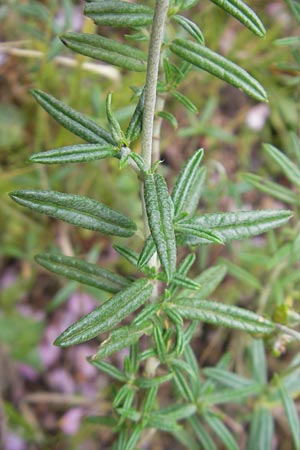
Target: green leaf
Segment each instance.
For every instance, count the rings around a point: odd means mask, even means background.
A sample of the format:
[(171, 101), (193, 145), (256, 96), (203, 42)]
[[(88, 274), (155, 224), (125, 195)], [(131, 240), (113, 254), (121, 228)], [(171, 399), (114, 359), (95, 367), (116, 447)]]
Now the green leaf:
[(187, 418), (194, 414), (197, 410), (196, 406), (193, 404), (175, 404), (177, 405), (172, 405), (158, 410), (156, 411), (157, 413), (166, 417), (173, 420), (182, 420)]
[(135, 380), (135, 385), (140, 388), (145, 389), (149, 389), (153, 387), (161, 385), (161, 384), (171, 380), (174, 374), (170, 373), (168, 374), (156, 377), (148, 378), (143, 377), (137, 378)]
[(89, 362), (98, 369), (103, 372), (107, 374), (111, 377), (119, 381), (124, 382), (126, 381), (126, 375), (114, 366), (106, 362), (97, 360), (93, 360), (92, 358), (88, 358)]
[(204, 154), (203, 149), (199, 149), (189, 158), (180, 173), (177, 179), (171, 195), (172, 200), (174, 205), (174, 212), (175, 218), (180, 214), (185, 211), (185, 206), (189, 197), (192, 188), (197, 178), (199, 171), (199, 167), (201, 163)]
[(265, 387), (256, 383), (254, 383), (251, 385), (240, 388), (228, 389), (223, 389), (219, 391), (216, 390), (210, 394), (205, 396), (205, 405), (212, 405), (234, 403), (242, 403), (245, 399), (247, 402), (250, 396), (256, 396), (260, 394), (264, 391)]
[(173, 367), (173, 371), (174, 375), (173, 381), (181, 396), (186, 400), (192, 403), (195, 403), (195, 399), (192, 391), (186, 379), (182, 373), (180, 369)]
[(174, 20), (186, 31), (197, 41), (201, 44), (204, 44), (205, 42), (203, 34), (197, 24), (196, 24), (191, 20), (183, 16), (177, 15), (175, 15), (171, 17)]
[(201, 287), (201, 285), (195, 281), (187, 277), (183, 276), (179, 274), (175, 274), (172, 280), (172, 283), (176, 286), (182, 287), (191, 290), (199, 290)]
[(193, 220), (189, 221), (185, 220), (184, 222), (178, 222), (175, 226), (175, 231), (193, 237), (203, 239), (210, 242), (210, 243), (214, 243), (223, 244), (223, 241), (220, 235), (216, 232), (207, 230), (200, 227), (192, 221)]
[(160, 361), (163, 362), (166, 360), (167, 356), (167, 349), (166, 344), (163, 337), (161, 327), (160, 329), (160, 324), (154, 323), (153, 334), (153, 336), (155, 344), (157, 354)]
[(153, 317), (157, 312), (160, 308), (160, 305), (156, 303), (151, 303), (147, 305), (142, 309), (142, 310), (134, 319), (132, 323), (132, 324), (137, 325), (141, 325), (146, 321), (147, 321)]
[(205, 167), (201, 167), (196, 173), (194, 181), (191, 186), (184, 206), (183, 209), (188, 215), (189, 216), (193, 216), (197, 210), (201, 196), (203, 192), (203, 187), (205, 182), (206, 176), (206, 172), (207, 172)]
[(267, 365), (265, 348), (263, 339), (253, 339), (249, 348), (250, 358), (250, 365), (252, 377), (258, 382), (262, 384), (267, 384)]
[(121, 153), (117, 150), (111, 145), (95, 144), (78, 144), (80, 145), (75, 145), (63, 147), (43, 152), (38, 153), (33, 155), (29, 158), (29, 162), (35, 163), (50, 164), (56, 164), (84, 162), (99, 160), (110, 157), (114, 157), (119, 158)]
[(244, 91), (245, 93), (259, 101), (267, 101), (267, 95), (264, 89), (259, 82), (255, 79), (246, 71), (232, 62), (202, 45), (181, 39), (175, 39), (170, 46), (171, 51), (183, 59), (199, 68), (208, 72), (226, 82)]
[(300, 429), (299, 414), (296, 407), (295, 402), (293, 401), (284, 385), (285, 384), (280, 383), (279, 389), (281, 398), (284, 408), (290, 429), (292, 434), (294, 446), (295, 450), (300, 450)]
[[(112, 329), (114, 327), (126, 317), (144, 304), (151, 294), (153, 287), (147, 279), (139, 279), (130, 285), (129, 287), (118, 293), (93, 311), (82, 318), (77, 322), (68, 327), (56, 340), (54, 344), (62, 347), (66, 347), (87, 341), (102, 333)], [(128, 335), (133, 337), (133, 332)], [(119, 336), (119, 341), (122, 341)]]
[(272, 415), (269, 410), (264, 408), (260, 408), (253, 414), (250, 427), (250, 431), (248, 440), (246, 450), (271, 450), (272, 446), (272, 440), (274, 429), (274, 423)]
[(177, 441), (181, 443), (184, 447), (185, 448), (189, 450), (199, 450), (199, 448), (198, 444), (194, 439), (190, 432), (183, 429), (178, 430), (180, 431), (174, 431), (171, 433)]
[(86, 141), (91, 143), (110, 144), (115, 145), (115, 143), (111, 136), (108, 132), (86, 117), (49, 94), (43, 92), (39, 90), (31, 90), (32, 94), (36, 100), (48, 113), (52, 117), (65, 128)]
[(22, 206), (25, 206), (39, 213), (46, 214), (51, 217), (62, 220), (77, 226), (111, 235), (130, 237), (136, 232), (136, 226), (132, 220), (120, 213), (97, 201), (82, 196), (46, 190), (21, 190), (10, 193), (11, 198)]
[(253, 289), (260, 290), (262, 286), (261, 285), (260, 280), (256, 277), (250, 272), (235, 264), (228, 260), (222, 260), (222, 262), (227, 268), (228, 273), (248, 286)]
[(145, 100), (144, 89), (143, 89), (136, 107), (128, 126), (125, 133), (126, 140), (130, 143), (135, 141), (138, 137), (142, 130), (143, 117), (144, 103)]
[(136, 267), (138, 266), (138, 254), (139, 253), (135, 252), (127, 247), (120, 245), (115, 244), (113, 247), (116, 251), (128, 261)]
[(197, 4), (199, 0), (174, 0), (173, 2), (175, 6), (181, 10), (186, 9), (188, 9)]
[(176, 117), (172, 114), (166, 111), (159, 111), (156, 115), (166, 120), (172, 125), (174, 129), (177, 129), (178, 127), (178, 123)]
[(188, 422), (191, 424), (192, 428), (194, 431), (197, 438), (201, 445), (201, 447), (205, 450), (217, 450), (217, 448), (212, 439), (206, 430), (200, 422), (196, 416), (189, 418)]
[(148, 413), (153, 409), (156, 402), (158, 390), (158, 385), (153, 385), (148, 391), (145, 396), (142, 407), (143, 409), (143, 414), (147, 414)]
[[(195, 255), (191, 252), (188, 256), (181, 261), (176, 271), (175, 276), (179, 275), (184, 277), (192, 266), (195, 260)], [(168, 288), (171, 296), (177, 291), (177, 287), (176, 282), (174, 283), (172, 282)], [(200, 284), (196, 282), (198, 285), (200, 289)]]
[(257, 314), (251, 311), (246, 310), (242, 308), (213, 301), (202, 300), (198, 300), (187, 298), (181, 298), (175, 300), (173, 304), (168, 304), (168, 308), (175, 308), (178, 313), (184, 318), (192, 320), (198, 320), (212, 324), (241, 330), (257, 334), (255, 333), (269, 334), (273, 332), (275, 328), (272, 322)]
[(214, 367), (209, 367), (202, 369), (205, 376), (222, 386), (228, 387), (232, 389), (238, 389), (251, 386), (255, 384), (253, 380), (226, 370), (220, 368)]
[(266, 179), (263, 177), (252, 173), (248, 173), (243, 176), (245, 181), (254, 187), (262, 192), (272, 196), (272, 197), (289, 204), (295, 205), (299, 204), (299, 200), (298, 195), (294, 192), (292, 190)]
[(147, 423), (147, 427), (154, 428), (160, 430), (166, 431), (170, 433), (175, 432), (181, 430), (181, 427), (173, 420), (168, 418), (163, 415), (160, 415), (156, 413), (158, 412), (153, 412), (155, 413), (150, 414)]
[(100, 2), (92, 2), (85, 5), (84, 14), (92, 19), (97, 25), (119, 27), (138, 27), (151, 24), (153, 20), (153, 11), (150, 7), (139, 4), (131, 3), (123, 1), (115, 1), (108, 0)]
[(131, 431), (129, 435), (129, 438), (125, 447), (124, 448), (123, 446), (124, 450), (134, 450), (136, 444), (140, 438), (141, 435), (144, 427), (142, 423), (138, 423)]
[(190, 101), (187, 97), (179, 92), (175, 91), (173, 91), (172, 90), (171, 95), (175, 98), (189, 111), (193, 113), (197, 113), (198, 112), (198, 108), (194, 105), (194, 103)]
[[(218, 285), (221, 283), (227, 272), (227, 268), (223, 265), (216, 265), (204, 271), (198, 276), (194, 279), (200, 286), (197, 292), (197, 298), (202, 299), (206, 298), (213, 292), (214, 292)], [(190, 295), (190, 292), (183, 291), (181, 294), (183, 296)]]
[(146, 63), (147, 57), (145, 53), (135, 48), (98, 35), (73, 33), (67, 33), (60, 37), (62, 41), (67, 47), (76, 52), (104, 62), (130, 70), (140, 72), (146, 70)]
[(210, 0), (214, 3), (223, 9), (238, 20), (254, 33), (260, 37), (265, 37), (266, 31), (263, 24), (259, 18), (253, 10), (246, 4), (240, 0)]
[(144, 246), (139, 256), (138, 261), (138, 267), (142, 268), (146, 266), (154, 254), (155, 254), (156, 248), (152, 235), (149, 235), (144, 244)]
[(149, 334), (151, 332), (152, 326), (149, 321), (145, 322), (145, 320), (142, 324), (136, 325), (125, 326), (111, 332), (109, 336), (106, 340), (102, 342), (96, 354), (92, 356), (91, 361), (97, 366), (97, 362), (111, 355), (116, 352), (128, 347), (138, 341), (141, 336), (145, 334)]
[(70, 257), (59, 254), (47, 253), (42, 253), (35, 257), (36, 262), (46, 268), (50, 271), (87, 285), (112, 293), (116, 293), (128, 286), (131, 282), (124, 277), (97, 266), (97, 265), (86, 262), (74, 257)]
[(144, 196), (149, 226), (161, 264), (166, 274), (168, 282), (172, 277), (176, 268), (176, 246), (175, 235), (173, 225), (173, 217), (174, 213), (173, 209), (173, 205), (169, 195), (166, 183), (163, 177), (156, 173), (154, 174), (146, 174), (144, 180)]
[(106, 113), (111, 132), (114, 139), (118, 144), (119, 146), (124, 140), (124, 135), (119, 123), (116, 119), (113, 113), (111, 107), (112, 93), (107, 94), (106, 103)]
[[(235, 239), (236, 240), (247, 238), (261, 234), (273, 228), (278, 227), (286, 223), (291, 218), (291, 212), (287, 210), (271, 210), (245, 211), (241, 211), (237, 212), (205, 214), (194, 219), (193, 222), (203, 229), (217, 232), (224, 242), (225, 243)], [(197, 245), (206, 243), (210, 242), (202, 238), (186, 235), (181, 235), (180, 240), (186, 245)]]
[(111, 417), (103, 416), (90, 415), (85, 417), (84, 418), (84, 423), (86, 424), (93, 425), (97, 425), (98, 427), (103, 426), (111, 428), (114, 428), (117, 424), (116, 419), (115, 419)]
[(263, 147), (266, 152), (270, 158), (278, 164), (286, 176), (291, 182), (297, 186), (300, 186), (300, 170), (297, 165), (290, 160), (286, 155), (275, 147), (269, 144), (264, 144)]
[(220, 440), (228, 450), (239, 450), (239, 447), (236, 441), (225, 425), (223, 423), (216, 415), (212, 414), (205, 414), (204, 413), (203, 418), (205, 421), (218, 437)]

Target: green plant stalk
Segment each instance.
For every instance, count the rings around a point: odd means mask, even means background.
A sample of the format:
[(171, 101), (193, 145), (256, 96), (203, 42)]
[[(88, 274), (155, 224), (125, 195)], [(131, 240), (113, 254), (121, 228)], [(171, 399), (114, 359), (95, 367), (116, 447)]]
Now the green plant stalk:
[(147, 70), (145, 90), (145, 102), (143, 116), (142, 148), (142, 154), (147, 168), (150, 169), (151, 165), (153, 162), (153, 135), (154, 119), (156, 100), (157, 85), (159, 68), (161, 47), (162, 44), (165, 22), (169, 5), (169, 0), (156, 0), (155, 9), (149, 47), (148, 61)]
[[(159, 161), (160, 155), (159, 147), (160, 141), (161, 118), (158, 117), (156, 123), (154, 119), (156, 107), (160, 109), (164, 106), (164, 100), (160, 101), (159, 105), (157, 104), (158, 100), (157, 95), (157, 86), (160, 61), (161, 49), (163, 38), (165, 23), (169, 6), (169, 0), (156, 0), (155, 9), (149, 45), (148, 61), (146, 78), (145, 93), (145, 102), (143, 114), (142, 149), (142, 156), (147, 168), (150, 169), (153, 162)], [(153, 377), (160, 362), (154, 357), (147, 360), (145, 368), (145, 376), (149, 377)], [(143, 212), (143, 216), (145, 239), (149, 233), (148, 221), (145, 207), (143, 191), (144, 187), (141, 181), (141, 195)], [(153, 289), (152, 299), (156, 298), (159, 290), (158, 282), (156, 282)], [(151, 262), (156, 269), (159, 263), (157, 254), (155, 254)]]

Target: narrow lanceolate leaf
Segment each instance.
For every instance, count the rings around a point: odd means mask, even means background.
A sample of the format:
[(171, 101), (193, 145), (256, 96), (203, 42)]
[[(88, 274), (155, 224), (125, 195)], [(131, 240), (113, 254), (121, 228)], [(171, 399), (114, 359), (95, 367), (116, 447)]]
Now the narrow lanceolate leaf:
[(282, 401), (288, 422), (290, 430), (292, 434), (294, 445), (295, 450), (300, 450), (300, 427), (299, 414), (297, 410), (296, 406), (293, 400), (290, 396), (285, 387), (284, 384), (281, 383), (279, 388)]
[[(198, 276), (194, 279), (200, 286), (197, 292), (197, 299), (204, 299), (208, 297), (218, 286), (221, 283), (227, 272), (227, 268), (223, 265), (218, 265), (211, 267), (204, 271)], [(189, 295), (192, 293), (183, 291), (181, 296)]]
[(111, 235), (130, 237), (136, 232), (136, 226), (132, 220), (126, 216), (97, 201), (82, 196), (47, 190), (21, 190), (10, 193), (12, 199), (21, 205), (33, 210), (39, 213), (46, 214), (51, 217), (62, 220), (77, 226)]
[(114, 366), (106, 362), (100, 361), (96, 361), (91, 358), (88, 358), (88, 361), (98, 369), (107, 374), (111, 377), (117, 380), (125, 383), (127, 378), (126, 375), (117, 368)]
[(116, 251), (128, 261), (132, 264), (137, 267), (138, 263), (138, 253), (132, 250), (127, 247), (120, 245), (115, 244), (113, 247)]
[(98, 35), (73, 33), (66, 33), (61, 38), (62, 42), (69, 48), (76, 52), (92, 58), (106, 62), (129, 70), (138, 71), (146, 71), (146, 63), (147, 57), (145, 53), (135, 48)]
[(36, 256), (35, 258), (36, 262), (50, 271), (76, 281), (112, 293), (116, 293), (128, 286), (132, 283), (124, 277), (99, 267), (94, 264), (86, 262), (74, 257), (70, 257), (59, 254), (47, 253), (43, 253)]
[(106, 144), (107, 145), (99, 144), (78, 144), (80, 145), (75, 145), (63, 147), (43, 152), (37, 153), (33, 155), (28, 160), (33, 163), (52, 164), (74, 163), (81, 162), (85, 162), (104, 159), (109, 157), (113, 157), (120, 158), (120, 152), (116, 150), (114, 146)]
[(152, 235), (149, 235), (145, 242), (144, 246), (139, 256), (138, 262), (138, 266), (141, 268), (145, 267), (151, 259), (154, 254), (156, 250), (156, 246), (154, 241)]
[(216, 243), (223, 244), (223, 241), (221, 236), (217, 232), (203, 229), (204, 228), (199, 227), (199, 225), (191, 221), (190, 222), (186, 221), (184, 223), (182, 222), (177, 223), (175, 227), (175, 230), (180, 233), (186, 234), (190, 236), (193, 236), (197, 238), (204, 239), (211, 242), (212, 243)]
[(168, 282), (171, 279), (176, 268), (176, 246), (174, 229), (173, 224), (174, 211), (173, 210), (173, 205), (169, 195), (166, 183), (163, 177), (157, 173), (155, 174), (146, 174), (144, 181), (144, 190), (145, 202), (149, 226), (157, 251), (161, 264), (166, 274)]
[(112, 111), (111, 105), (112, 97), (112, 93), (107, 94), (106, 103), (106, 113), (111, 132), (114, 139), (119, 145), (124, 139), (124, 137), (123, 132), (119, 123), (115, 117)]
[(141, 336), (145, 334), (150, 334), (152, 327), (151, 321), (148, 321), (138, 325), (125, 326), (111, 332), (109, 336), (106, 340), (102, 342), (96, 354), (92, 356), (91, 360), (96, 366), (98, 361), (100, 361), (116, 352), (128, 347), (138, 341)]
[(178, 123), (176, 117), (172, 114), (166, 111), (159, 111), (156, 115), (166, 120), (172, 125), (174, 129), (177, 129), (178, 127)]
[(264, 89), (259, 82), (255, 79), (246, 71), (231, 61), (200, 44), (180, 39), (175, 39), (170, 46), (171, 51), (186, 61), (201, 69), (206, 71), (219, 78), (240, 89), (250, 96), (259, 101), (267, 101), (267, 95)]
[[(224, 243), (237, 239), (237, 240), (255, 236), (282, 225), (288, 221), (291, 217), (291, 212), (287, 210), (261, 210), (257, 211), (246, 211), (223, 213), (205, 214), (192, 220), (202, 229), (209, 231), (215, 231), (220, 236)], [(209, 243), (209, 241), (192, 235), (182, 234), (179, 239), (186, 245), (197, 245), (205, 243)]]
[(137, 139), (142, 130), (143, 115), (144, 105), (145, 96), (144, 93), (144, 88), (141, 94), (137, 105), (129, 124), (127, 129), (125, 133), (126, 140), (130, 143), (129, 144)]
[(197, 300), (189, 298), (180, 298), (168, 306), (171, 308), (175, 308), (178, 313), (184, 318), (192, 320), (198, 320), (220, 326), (238, 329), (252, 333), (256, 333), (269, 334), (273, 332), (275, 328), (272, 322), (253, 312), (237, 307), (213, 301), (201, 300)]
[(272, 196), (272, 197), (280, 200), (286, 203), (290, 204), (295, 205), (299, 204), (300, 200), (297, 193), (279, 184), (266, 179), (263, 177), (252, 173), (248, 173), (243, 176), (245, 181), (260, 191)]
[(98, 25), (104, 26), (125, 27), (138, 27), (151, 24), (153, 20), (153, 9), (147, 6), (123, 1), (115, 1), (108, 0), (101, 2), (92, 2), (85, 5), (84, 14), (89, 17)]
[(218, 437), (220, 440), (224, 445), (226, 449), (231, 450), (239, 450), (239, 447), (234, 437), (223, 423), (216, 415), (210, 414), (206, 414), (205, 413), (204, 418), (205, 421)]
[(171, 95), (175, 98), (189, 111), (193, 113), (197, 113), (198, 111), (198, 109), (195, 104), (184, 95), (177, 91), (173, 91), (172, 90)]
[(207, 171), (205, 167), (201, 167), (197, 172), (195, 179), (192, 185), (191, 185), (189, 193), (184, 206), (183, 209), (188, 215), (189, 216), (193, 216), (196, 212), (198, 208), (199, 202), (203, 192), (203, 189), (206, 177), (206, 173)]
[(263, 24), (259, 18), (253, 10), (246, 4), (240, 0), (210, 0), (214, 3), (223, 9), (238, 20), (243, 24), (250, 30), (255, 34), (261, 37), (265, 36), (266, 32)]
[(247, 443), (246, 450), (272, 450), (272, 441), (274, 429), (274, 420), (272, 414), (270, 410), (262, 407), (254, 412), (251, 422), (250, 429), (249, 437)]
[(191, 20), (183, 16), (179, 15), (175, 15), (171, 17), (174, 20), (197, 41), (201, 44), (204, 44), (205, 40), (202, 32), (198, 26)]
[(185, 212), (184, 207), (189, 196), (192, 187), (197, 177), (202, 158), (203, 158), (203, 149), (199, 149), (188, 159), (185, 165), (181, 171), (177, 179), (173, 190), (171, 196), (174, 206), (174, 211), (175, 219), (180, 213)]
[(263, 147), (266, 152), (280, 167), (288, 179), (293, 183), (298, 186), (300, 186), (300, 170), (297, 165), (293, 162), (282, 152), (275, 147), (269, 144), (264, 144)]
[(200, 443), (203, 450), (217, 450), (217, 448), (214, 442), (209, 434), (196, 416), (192, 416), (194, 417), (189, 418), (189, 423), (190, 423), (197, 438)]
[(93, 311), (65, 330), (55, 341), (55, 345), (66, 347), (83, 342), (87, 341), (102, 333), (112, 329), (114, 327), (126, 317), (145, 303), (152, 293), (152, 286), (147, 279), (140, 279), (133, 283), (127, 288), (118, 293)]
[(94, 122), (49, 94), (43, 92), (39, 90), (31, 90), (32, 94), (39, 104), (59, 123), (74, 134), (88, 142), (95, 143), (110, 144), (115, 145), (115, 142), (109, 133)]

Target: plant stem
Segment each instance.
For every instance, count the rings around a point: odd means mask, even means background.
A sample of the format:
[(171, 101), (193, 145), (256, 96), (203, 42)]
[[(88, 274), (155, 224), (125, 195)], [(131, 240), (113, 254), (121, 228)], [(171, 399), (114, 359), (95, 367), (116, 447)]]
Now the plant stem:
[(145, 163), (148, 169), (150, 169), (153, 159), (153, 127), (155, 110), (158, 75), (159, 68), (161, 47), (163, 39), (164, 27), (170, 0), (156, 0), (155, 9), (149, 47), (148, 61), (147, 70), (145, 90), (145, 102), (143, 116), (142, 152)]
[[(150, 38), (145, 89), (145, 100), (143, 116), (142, 149), (142, 155), (147, 169), (151, 168), (152, 163), (160, 158), (159, 146), (160, 138), (160, 132), (161, 120), (154, 125), (155, 110), (157, 102), (157, 85), (160, 61), (161, 47), (163, 41), (164, 27), (169, 5), (169, 0), (156, 0), (155, 9)], [(154, 376), (159, 362), (156, 358), (149, 358), (146, 363), (145, 374), (149, 377)], [(143, 216), (145, 239), (149, 233), (148, 223), (143, 194), (143, 181), (141, 187), (143, 211)], [(158, 259), (156, 253), (151, 262), (152, 266), (158, 267)], [(153, 290), (152, 298), (156, 298), (158, 294), (158, 284), (156, 283)]]

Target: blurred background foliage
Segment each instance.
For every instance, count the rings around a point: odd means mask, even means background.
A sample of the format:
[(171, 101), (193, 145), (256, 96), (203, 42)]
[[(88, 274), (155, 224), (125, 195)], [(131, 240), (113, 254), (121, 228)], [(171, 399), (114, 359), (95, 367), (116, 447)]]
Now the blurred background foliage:
[[(47, 273), (32, 262), (35, 253), (56, 248), (66, 254), (86, 256), (90, 260), (130, 274), (130, 267), (120, 260), (107, 238), (89, 231), (77, 229), (45, 217), (41, 218), (12, 204), (6, 193), (15, 189), (48, 188), (95, 197), (139, 220), (138, 183), (128, 170), (120, 171), (116, 162), (108, 160), (81, 165), (47, 167), (25, 164), (32, 153), (78, 142), (69, 132), (58, 126), (34, 101), (30, 93), (31, 87), (42, 89), (106, 126), (104, 100), (108, 91), (114, 91), (114, 107), (121, 122), (126, 125), (133, 108), (128, 105), (133, 94), (131, 87), (141, 87), (144, 75), (117, 72), (114, 68), (69, 53), (57, 38), (65, 30), (95, 32), (92, 22), (81, 15), (82, 3), (69, 0), (2, 0), (0, 7), (0, 181), (1, 209), (0, 232), (0, 393), (0, 414), (3, 418), (3, 445), (7, 450), (48, 449), (109, 449), (110, 437), (90, 424), (80, 423), (86, 411), (107, 410), (106, 396), (110, 389), (108, 380), (85, 363), (85, 357), (92, 352), (88, 345), (65, 351), (52, 347), (52, 341), (66, 325), (105, 298), (103, 294)], [(234, 304), (252, 308), (271, 315), (284, 325), (292, 307), (299, 312), (300, 282), (299, 185), (294, 185), (262, 148), (262, 142), (269, 142), (281, 149), (299, 166), (300, 160), (300, 52), (299, 35), (300, 15), (299, 2), (291, 0), (248, 1), (261, 17), (268, 31), (266, 38), (259, 40), (209, 1), (201, 1), (192, 11), (193, 19), (202, 29), (209, 47), (224, 54), (253, 74), (265, 87), (269, 96), (269, 104), (257, 104), (240, 92), (202, 72), (195, 72), (180, 89), (195, 105), (198, 112), (193, 115), (172, 97), (166, 107), (176, 118), (180, 128), (174, 129), (170, 123), (164, 121), (162, 137), (163, 169), (171, 184), (185, 159), (197, 148), (204, 147), (208, 173), (205, 191), (200, 205), (201, 211), (288, 207), (295, 210), (291, 226), (258, 239), (224, 248), (201, 249), (198, 255), (195, 273), (219, 261), (226, 265), (228, 274), (215, 296)], [(230, 369), (242, 374), (248, 374), (250, 338), (243, 334), (204, 326), (197, 339), (200, 366), (214, 366), (226, 352), (232, 352)], [(290, 393), (295, 399), (299, 398), (299, 344), (287, 341), (266, 343), (270, 383), (275, 383), (274, 374), (282, 378), (291, 372)], [(286, 420), (275, 406), (274, 414), (278, 428), (274, 448), (285, 450), (293, 447)], [(232, 418), (242, 449), (248, 429), (244, 425), (252, 419), (243, 411), (241, 422)], [(179, 448), (167, 436), (153, 437), (152, 449)], [(289, 190), (290, 201), (280, 195), (280, 186)], [(273, 403), (265, 398), (266, 407), (272, 410)], [(266, 180), (277, 184), (266, 189)], [(132, 245), (140, 250), (140, 243), (137, 239)], [(167, 32), (174, 35), (175, 29), (171, 25)], [(294, 314), (293, 320), (299, 323), (299, 316)], [(226, 414), (233, 414), (229, 404)]]

